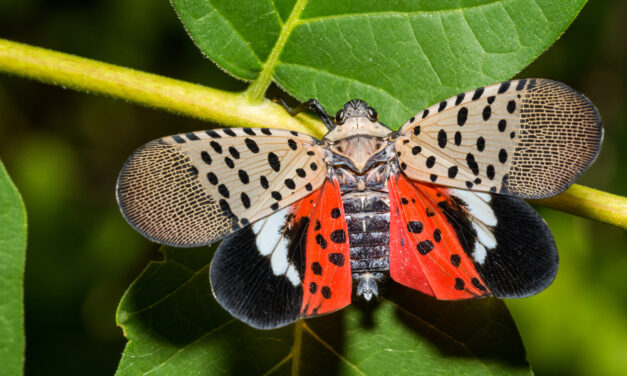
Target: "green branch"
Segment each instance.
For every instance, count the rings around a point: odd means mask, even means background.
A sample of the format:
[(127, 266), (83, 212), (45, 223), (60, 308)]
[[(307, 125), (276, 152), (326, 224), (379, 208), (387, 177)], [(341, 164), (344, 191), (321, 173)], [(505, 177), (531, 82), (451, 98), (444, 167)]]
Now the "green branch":
[(222, 91), (199, 85), (134, 70), (58, 52), (0, 39), (0, 71), (25, 77), (48, 83), (81, 91), (113, 97), (146, 106), (231, 126), (281, 128), (306, 132), (318, 136), (324, 135), (325, 129), (321, 122), (311, 117), (300, 115), (292, 117), (282, 107), (267, 100), (257, 103), (251, 102), (247, 95)]
[[(146, 106), (231, 126), (267, 127), (289, 129), (320, 136), (325, 132), (323, 125), (312, 117), (300, 115), (292, 117), (281, 107), (267, 100), (257, 104), (251, 102), (250, 90), (245, 94), (226, 92), (194, 84), (53, 51), (0, 39), (0, 71), (37, 80), (43, 82), (96, 94), (100, 94)], [(534, 203), (621, 227), (627, 229), (627, 198), (618, 196), (574, 184), (570, 189), (560, 195), (547, 199), (531, 201)], [(265, 90), (267, 85), (258, 80)]]
[(549, 198), (538, 200), (531, 200), (530, 202), (577, 215), (582, 217), (604, 222), (627, 229), (627, 198), (600, 191), (595, 189), (575, 184), (559, 195)]

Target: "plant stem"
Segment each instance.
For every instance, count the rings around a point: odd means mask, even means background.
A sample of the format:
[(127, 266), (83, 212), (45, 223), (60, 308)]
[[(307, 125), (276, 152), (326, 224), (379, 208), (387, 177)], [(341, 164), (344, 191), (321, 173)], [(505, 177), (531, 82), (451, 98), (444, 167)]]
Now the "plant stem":
[[(292, 117), (280, 106), (266, 100), (258, 104), (251, 103), (249, 94), (231, 93), (181, 81), (53, 51), (0, 39), (0, 71), (82, 91), (109, 96), (143, 105), (231, 126), (264, 127), (288, 129), (310, 134), (319, 137), (325, 133), (325, 129), (321, 122), (303, 114)], [(627, 198), (573, 184), (566, 192), (551, 198), (532, 201), (533, 203), (568, 212), (573, 214), (627, 228)]]
[(595, 189), (575, 184), (561, 194), (553, 197), (539, 200), (530, 200), (531, 203), (537, 204), (591, 219), (608, 223), (622, 228), (627, 229), (627, 198), (600, 191)]
[(157, 108), (184, 115), (231, 126), (280, 128), (306, 132), (319, 137), (325, 133), (325, 128), (321, 122), (309, 116), (290, 116), (282, 107), (267, 100), (253, 104), (246, 95), (218, 90), (203, 86), (92, 60), (0, 39), (0, 71), (26, 77), (47, 83), (125, 100), (149, 107)]
[(246, 92), (250, 100), (254, 102), (261, 101), (264, 97), (265, 92), (272, 81), (272, 75), (278, 61), (279, 56), (283, 49), (288, 38), (299, 19), (302, 12), (307, 4), (307, 0), (298, 0), (294, 6), (291, 13), (283, 27), (277, 40), (272, 50), (263, 66), (263, 68), (256, 80), (252, 82)]
[(302, 341), (304, 321), (303, 319), (297, 321), (294, 325), (294, 340), (291, 351), (292, 361), (291, 375), (295, 376), (300, 375), (300, 359), (302, 355)]

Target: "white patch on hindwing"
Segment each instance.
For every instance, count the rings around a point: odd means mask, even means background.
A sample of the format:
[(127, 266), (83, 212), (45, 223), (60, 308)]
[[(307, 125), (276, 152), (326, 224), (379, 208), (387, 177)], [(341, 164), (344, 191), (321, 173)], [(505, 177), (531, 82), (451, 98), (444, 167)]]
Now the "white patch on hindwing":
[(487, 255), (487, 251), (495, 249), (497, 245), (497, 241), (494, 235), (494, 229), (498, 222), (497, 218), (490, 204), (491, 196), (486, 193), (480, 193), (463, 190), (451, 189), (451, 194), (461, 200), (466, 204), (465, 209), (467, 210), (472, 227), (476, 234), (476, 239), (472, 253), (474, 259), (478, 264), (483, 264)]
[(286, 236), (285, 231), (288, 222), (292, 211), (292, 206), (285, 208), (262, 220), (258, 221), (252, 225), (252, 229), (256, 236), (256, 245), (260, 254), (270, 258), (270, 266), (273, 273), (276, 276), (284, 275), (295, 286), (301, 285), (300, 276), (294, 265), (289, 262), (288, 255), (289, 240)]
[(473, 249), (472, 255), (474, 260), (478, 263), (482, 265), (485, 261), (485, 259), (487, 255), (487, 251), (485, 247), (480, 243), (479, 242), (475, 242), (474, 251)]
[(495, 226), (497, 222), (496, 217), (490, 205), (480, 196), (476, 193), (463, 190), (452, 189), (452, 194), (463, 200), (467, 204), (467, 208), (473, 218), (489, 226)]
[(472, 221), (472, 226), (475, 231), (477, 235), (477, 240), (486, 247), (490, 249), (494, 249), (497, 245), (496, 240), (492, 232), (492, 228), (488, 229), (487, 226), (483, 226), (479, 223)]

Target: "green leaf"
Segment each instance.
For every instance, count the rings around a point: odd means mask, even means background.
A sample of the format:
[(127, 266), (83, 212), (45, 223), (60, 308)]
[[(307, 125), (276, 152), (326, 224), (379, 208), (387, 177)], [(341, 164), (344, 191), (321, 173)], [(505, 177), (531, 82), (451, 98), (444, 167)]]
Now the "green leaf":
[(130, 339), (118, 369), (118, 375), (153, 374), (193, 374), (216, 375), (251, 374), (320, 374), (321, 369), (326, 374), (396, 374), (400, 375), (469, 374), (530, 374), (522, 345), (514, 324), (502, 301), (491, 299), (460, 302), (441, 302), (390, 282), (381, 301), (375, 304), (355, 305), (333, 314), (270, 331), (256, 330), (233, 318), (217, 304), (211, 293), (208, 275), (209, 264), (213, 254), (211, 248), (177, 249), (164, 247), (166, 261), (151, 263), (125, 294), (118, 310), (118, 322)]
[(336, 112), (348, 99), (361, 98), (376, 107), (384, 123), (396, 128), (421, 109), (457, 93), (510, 78), (532, 61), (557, 39), (574, 19), (586, 0), (494, 0), (400, 1), (278, 0), (172, 0), (173, 5), (191, 36), (202, 52), (235, 77), (253, 81), (250, 90), (253, 98), (259, 99), (272, 80), (301, 101), (316, 97), (329, 112)]
[(23, 278), (25, 258), (26, 238), (26, 214), (24, 205), (16, 188), (10, 179), (2, 163), (0, 162), (0, 310), (0, 375), (21, 375), (23, 371), (24, 353), (23, 304)]

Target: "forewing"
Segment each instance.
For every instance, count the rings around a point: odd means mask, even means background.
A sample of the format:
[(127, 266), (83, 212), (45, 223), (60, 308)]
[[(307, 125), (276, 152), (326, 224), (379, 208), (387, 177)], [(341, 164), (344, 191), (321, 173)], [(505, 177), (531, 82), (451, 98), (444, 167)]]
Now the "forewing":
[(562, 83), (544, 79), (521, 79), (476, 89), (448, 99), (430, 107), (410, 119), (400, 130), (400, 135), (395, 142), (400, 168), (412, 179), (453, 187), (503, 194), (525, 198), (538, 198), (547, 197), (560, 193), (573, 183), (594, 160), (599, 152), (603, 134), (600, 117), (594, 105), (584, 96)]
[(463, 299), (487, 295), (492, 295), (503, 298), (522, 297), (532, 295), (546, 288), (553, 280), (557, 272), (558, 254), (549, 228), (539, 215), (524, 201), (510, 197), (441, 187), (409, 180), (401, 173), (389, 180), (391, 213), (390, 224), (390, 276), (397, 282), (434, 296), (439, 299)]
[(326, 176), (326, 170), (322, 150), (311, 136), (285, 130), (245, 128), (235, 128), (194, 132), (165, 137), (151, 142), (138, 149), (129, 159), (119, 175), (117, 190), (118, 202), (122, 212), (129, 223), (150, 240), (176, 246), (195, 246), (212, 243), (230, 233), (271, 214), (305, 197), (321, 186)]
[(333, 179), (325, 182), (312, 213), (306, 240), (306, 265), (303, 284), (304, 292), (301, 311), (304, 316), (318, 315), (328, 313), (342, 308), (351, 303), (352, 287), (352, 280), (350, 264), (350, 253), (349, 240), (343, 205), (337, 180)]

